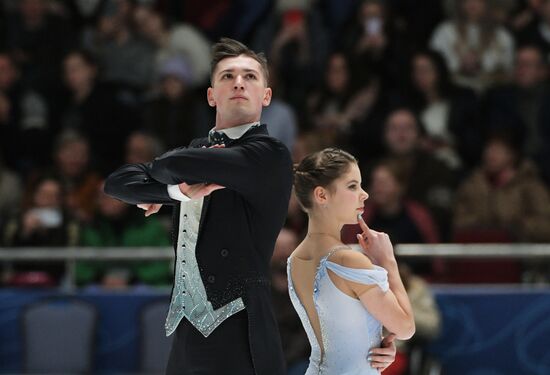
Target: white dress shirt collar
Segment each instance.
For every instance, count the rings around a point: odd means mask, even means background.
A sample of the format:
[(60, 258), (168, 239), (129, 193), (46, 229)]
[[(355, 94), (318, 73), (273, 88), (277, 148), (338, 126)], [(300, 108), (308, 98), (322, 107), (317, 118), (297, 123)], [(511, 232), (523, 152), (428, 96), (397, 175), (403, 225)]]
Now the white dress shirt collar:
[(255, 122), (249, 123), (229, 128), (217, 130), (215, 128), (211, 129), (212, 132), (212, 130), (226, 134), (229, 138), (233, 139), (237, 139), (243, 136), (248, 130), (254, 126), (259, 126), (261, 122), (257, 121)]

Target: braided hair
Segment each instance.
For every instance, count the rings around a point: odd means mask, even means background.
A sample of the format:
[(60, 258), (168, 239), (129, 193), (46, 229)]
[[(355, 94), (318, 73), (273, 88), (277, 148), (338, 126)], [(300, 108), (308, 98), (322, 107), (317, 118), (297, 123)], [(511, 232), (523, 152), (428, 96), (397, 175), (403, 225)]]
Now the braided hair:
[(347, 152), (336, 148), (327, 148), (322, 150), (308, 155), (294, 168), (294, 191), (301, 207), (306, 211), (312, 208), (313, 204), (311, 194), (316, 187), (320, 186), (330, 190), (333, 182), (344, 174), (349, 170), (350, 164), (357, 163), (356, 158)]

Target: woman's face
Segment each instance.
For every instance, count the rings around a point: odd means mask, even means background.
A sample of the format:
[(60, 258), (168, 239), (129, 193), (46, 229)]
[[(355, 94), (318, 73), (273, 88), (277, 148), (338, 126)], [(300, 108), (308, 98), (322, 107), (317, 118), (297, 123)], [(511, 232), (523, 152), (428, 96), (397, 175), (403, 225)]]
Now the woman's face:
[(327, 79), (327, 84), (331, 92), (337, 93), (341, 93), (345, 90), (348, 85), (349, 75), (347, 63), (343, 55), (339, 54), (335, 54), (330, 59), (329, 64), (326, 75)]
[(379, 166), (372, 172), (370, 192), (374, 204), (381, 207), (392, 205), (401, 199), (402, 190), (397, 180), (387, 167), (383, 166)]
[(413, 60), (413, 66), (412, 77), (414, 84), (417, 88), (419, 90), (424, 93), (436, 89), (438, 79), (438, 75), (434, 65), (430, 59), (426, 56), (422, 55), (417, 55)]
[(333, 217), (337, 218), (339, 222), (346, 224), (357, 224), (357, 214), (362, 214), (364, 209), (364, 201), (370, 196), (361, 188), (361, 173), (356, 163), (351, 163), (347, 172), (333, 182), (329, 190), (329, 200), (326, 207), (330, 210), (329, 214)]

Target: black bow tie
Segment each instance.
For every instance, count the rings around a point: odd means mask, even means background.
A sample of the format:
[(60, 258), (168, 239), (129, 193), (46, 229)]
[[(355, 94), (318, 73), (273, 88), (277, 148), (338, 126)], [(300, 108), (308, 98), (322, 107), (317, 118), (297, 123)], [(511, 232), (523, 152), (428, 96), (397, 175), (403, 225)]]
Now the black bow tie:
[(231, 142), (231, 138), (225, 134), (225, 133), (212, 130), (211, 130), (208, 135), (208, 139), (211, 145), (222, 144), (227, 145)]

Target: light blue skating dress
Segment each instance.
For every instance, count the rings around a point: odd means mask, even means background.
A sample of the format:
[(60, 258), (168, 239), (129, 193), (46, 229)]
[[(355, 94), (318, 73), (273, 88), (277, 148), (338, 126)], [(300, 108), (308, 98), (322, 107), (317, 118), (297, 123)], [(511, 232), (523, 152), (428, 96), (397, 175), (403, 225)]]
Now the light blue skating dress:
[(360, 301), (347, 295), (336, 287), (327, 273), (327, 269), (344, 279), (363, 284), (379, 286), (385, 293), (389, 289), (387, 271), (383, 268), (375, 265), (373, 269), (357, 269), (345, 267), (330, 261), (330, 256), (335, 252), (349, 247), (340, 246), (334, 249), (321, 259), (315, 277), (313, 289), (313, 300), (320, 323), (322, 342), (324, 350), (323, 355), (305, 308), (295, 291), (291, 276), (292, 258), (288, 258), (287, 267), (288, 281), (290, 298), (299, 316), (307, 334), (311, 347), (310, 363), (305, 375), (377, 375), (379, 371), (371, 367), (367, 359), (369, 349), (380, 346), (382, 335), (382, 325), (366, 309)]

